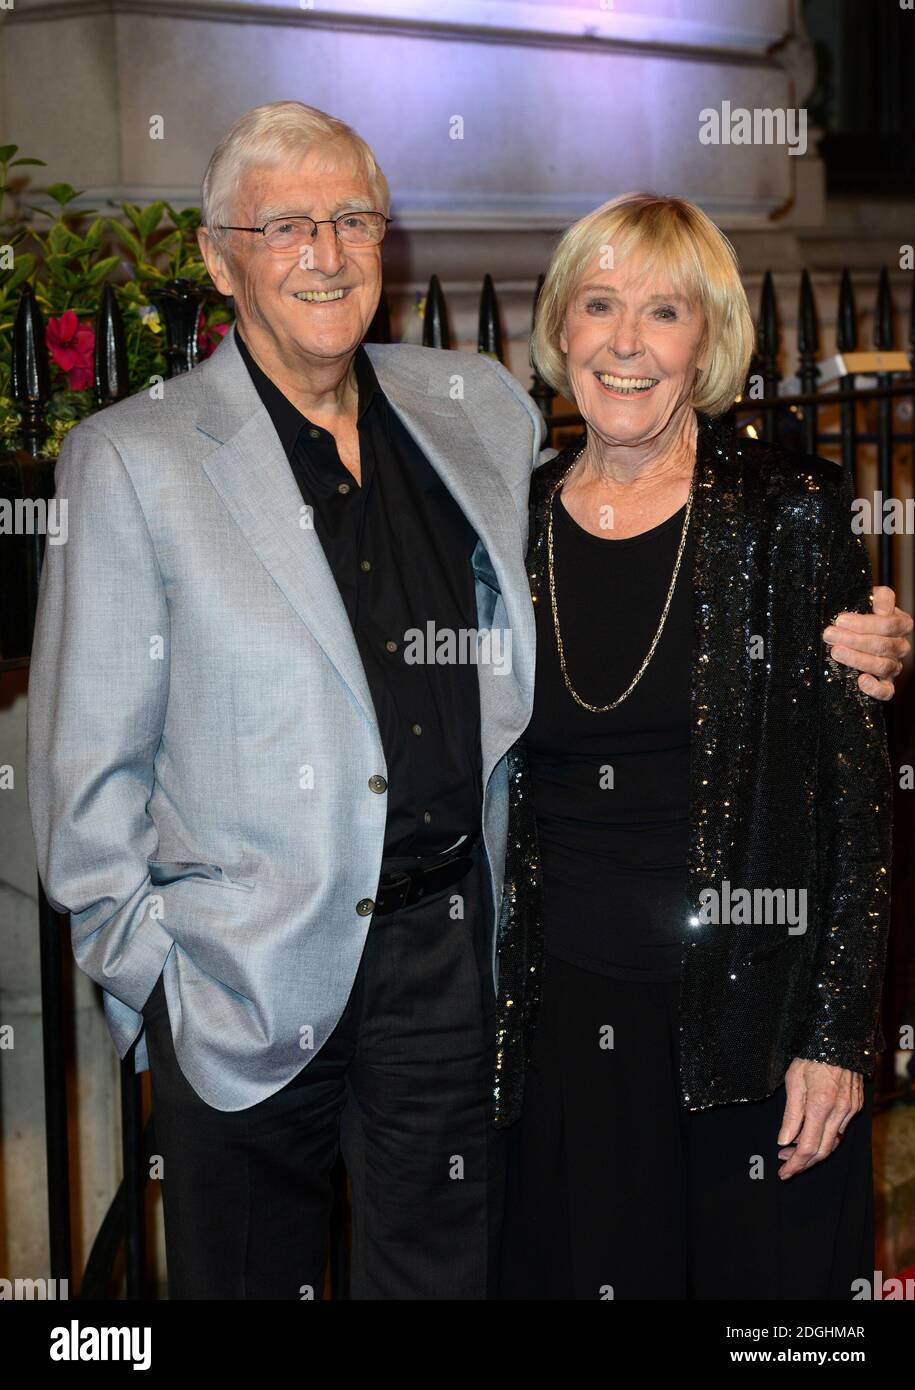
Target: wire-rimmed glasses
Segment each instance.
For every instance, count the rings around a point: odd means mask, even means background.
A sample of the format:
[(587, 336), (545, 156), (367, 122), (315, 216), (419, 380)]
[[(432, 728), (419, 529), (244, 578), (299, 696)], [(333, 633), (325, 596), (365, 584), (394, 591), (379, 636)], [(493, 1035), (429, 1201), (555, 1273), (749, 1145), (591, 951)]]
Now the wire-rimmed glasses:
[(334, 219), (314, 219), (306, 215), (286, 215), (270, 219), (261, 227), (230, 226), (217, 224), (219, 230), (234, 230), (262, 233), (268, 247), (273, 251), (281, 253), (293, 253), (306, 248), (313, 243), (319, 225), (326, 223), (332, 224), (340, 241), (347, 245), (358, 246), (377, 244), (381, 242), (392, 219), (377, 211), (353, 210), (342, 213)]

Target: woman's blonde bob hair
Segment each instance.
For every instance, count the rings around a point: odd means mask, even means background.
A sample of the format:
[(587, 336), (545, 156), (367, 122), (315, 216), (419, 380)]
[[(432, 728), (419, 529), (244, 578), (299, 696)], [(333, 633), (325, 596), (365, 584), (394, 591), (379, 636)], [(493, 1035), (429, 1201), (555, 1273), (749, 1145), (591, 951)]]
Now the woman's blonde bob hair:
[(580, 280), (597, 257), (612, 252), (609, 265), (616, 269), (630, 252), (644, 256), (644, 272), (661, 281), (666, 289), (700, 305), (706, 322), (702, 346), (708, 357), (706, 368), (697, 373), (690, 400), (691, 407), (715, 417), (727, 411), (743, 389), (755, 340), (754, 324), (740, 276), (736, 254), (729, 240), (699, 208), (684, 199), (641, 192), (625, 194), (605, 203), (572, 225), (563, 235), (552, 257), (539, 298), (531, 344), (531, 364), (550, 386), (572, 400), (560, 339), (568, 306)]
[(247, 171), (253, 167), (280, 167), (299, 163), (315, 146), (327, 154), (329, 164), (342, 161), (351, 164), (366, 180), (374, 201), (374, 209), (388, 215), (390, 208), (390, 193), (388, 183), (367, 143), (344, 122), (317, 109), (294, 100), (281, 100), (251, 108), (235, 121), (219, 143), (208, 164), (202, 186), (202, 222), (215, 242), (225, 243), (229, 234), (218, 231), (219, 225), (238, 223), (237, 206), (240, 187)]

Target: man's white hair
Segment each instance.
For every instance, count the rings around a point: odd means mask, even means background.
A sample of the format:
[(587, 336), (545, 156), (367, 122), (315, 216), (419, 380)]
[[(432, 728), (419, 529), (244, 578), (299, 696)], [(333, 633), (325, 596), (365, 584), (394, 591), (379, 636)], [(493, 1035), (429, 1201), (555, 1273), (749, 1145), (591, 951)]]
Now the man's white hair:
[(251, 108), (235, 121), (220, 142), (209, 161), (202, 185), (202, 222), (215, 242), (226, 242), (229, 234), (218, 230), (219, 224), (237, 224), (238, 193), (245, 174), (252, 167), (278, 167), (299, 163), (313, 147), (323, 147), (334, 162), (351, 162), (365, 178), (372, 192), (375, 210), (390, 214), (390, 193), (388, 183), (367, 143), (344, 122), (315, 108), (294, 100), (282, 100)]

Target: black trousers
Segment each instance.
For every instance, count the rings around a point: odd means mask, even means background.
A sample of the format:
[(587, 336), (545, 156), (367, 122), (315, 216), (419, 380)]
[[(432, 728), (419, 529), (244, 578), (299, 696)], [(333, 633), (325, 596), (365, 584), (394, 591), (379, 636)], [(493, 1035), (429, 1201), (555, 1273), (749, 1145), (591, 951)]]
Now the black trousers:
[(786, 1105), (784, 1085), (767, 1099), (690, 1112), (680, 1107), (678, 1095), (678, 985), (634, 983), (592, 973), (548, 955), (545, 962), (541, 1014), (525, 1088), (524, 1105), (509, 1163), (502, 1297), (524, 1299), (720, 1300), (851, 1300), (853, 1279), (874, 1277), (871, 1147), (872, 1082), (865, 1082), (865, 1107), (851, 1120), (837, 1150), (825, 1160), (787, 1180), (780, 1180), (777, 1137)]
[[(283, 1089), (245, 1111), (223, 1112), (210, 1107), (194, 1092), (177, 1065), (161, 977), (143, 1011), (147, 1026), (157, 1151), (162, 1155), (165, 1235), (170, 1299), (321, 1299), (327, 1256), (332, 1167), (341, 1148), (352, 1185), (352, 1297), (356, 1299), (484, 1299), (499, 1231), (504, 1195), (503, 1137), (491, 1124), (496, 1015), (490, 963), (491, 899), (485, 852), (479, 844), (464, 880), (403, 911), (374, 919), (345, 1012), (324, 1047)], [(460, 895), (464, 916), (455, 915), (454, 896)]]

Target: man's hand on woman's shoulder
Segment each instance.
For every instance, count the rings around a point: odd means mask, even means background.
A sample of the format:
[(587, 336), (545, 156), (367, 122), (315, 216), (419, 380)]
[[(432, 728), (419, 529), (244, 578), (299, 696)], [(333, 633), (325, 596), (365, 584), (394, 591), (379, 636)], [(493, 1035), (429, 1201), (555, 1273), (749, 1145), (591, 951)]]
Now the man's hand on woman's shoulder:
[(896, 597), (893, 589), (877, 585), (872, 592), (872, 613), (845, 612), (838, 614), (834, 625), (826, 628), (823, 635), (836, 661), (860, 671), (858, 683), (863, 692), (879, 700), (890, 701), (895, 693), (894, 682), (902, 670), (902, 664), (911, 649), (906, 636), (913, 628), (913, 617), (896, 606)]

